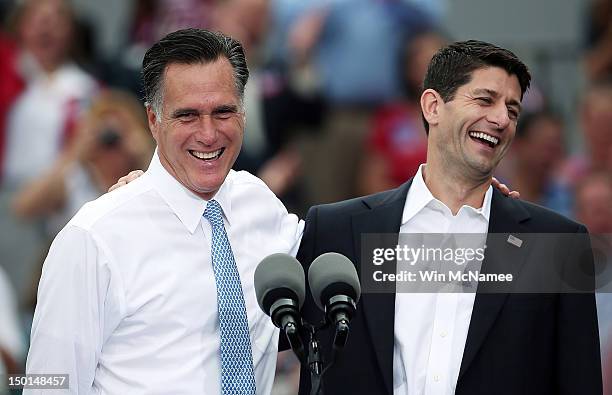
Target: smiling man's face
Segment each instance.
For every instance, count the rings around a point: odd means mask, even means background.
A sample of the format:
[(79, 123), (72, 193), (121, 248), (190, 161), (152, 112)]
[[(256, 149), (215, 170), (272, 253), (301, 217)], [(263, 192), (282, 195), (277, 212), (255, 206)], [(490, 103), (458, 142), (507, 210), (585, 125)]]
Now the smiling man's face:
[(191, 64), (171, 63), (166, 68), (163, 80), (163, 102), (160, 120), (151, 107), (147, 109), (149, 124), (157, 144), (160, 161), (169, 173), (191, 191), (206, 200), (211, 199), (219, 189), (239, 154), (243, 138), (244, 118), (234, 79), (232, 67), (228, 60), (222, 57), (213, 62)]
[(458, 88), (453, 99), (441, 104), (439, 111), (440, 117), (435, 131), (430, 132), (430, 149), (434, 149), (438, 157), (455, 170), (469, 177), (478, 179), (491, 176), (494, 170), (506, 153), (515, 135), (517, 121), (520, 111), (521, 89), (517, 76), (508, 74), (503, 68), (487, 67), (473, 71), (471, 81)]

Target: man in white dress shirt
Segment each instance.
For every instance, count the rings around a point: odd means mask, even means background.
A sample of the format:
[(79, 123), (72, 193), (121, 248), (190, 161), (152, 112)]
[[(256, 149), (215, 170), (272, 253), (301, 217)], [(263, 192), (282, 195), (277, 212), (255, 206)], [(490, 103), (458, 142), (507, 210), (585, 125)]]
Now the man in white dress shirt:
[[(170, 34), (151, 47), (142, 62), (149, 125), (158, 147), (146, 174), (126, 187), (86, 204), (57, 236), (44, 263), (27, 362), (27, 373), (69, 373), (70, 393), (89, 394), (268, 394), (272, 387), (277, 351), (278, 331), (257, 305), (252, 275), (259, 261), (273, 252), (295, 252), (303, 225), (290, 214), (262, 181), (247, 173), (230, 170), (241, 148), (245, 121), (242, 100), (248, 72), (241, 44), (223, 34), (187, 28)], [(230, 284), (217, 270), (237, 271)], [(222, 213), (215, 223), (210, 212)], [(231, 286), (239, 286), (242, 292), (231, 292)], [(227, 322), (226, 309), (235, 315)], [(230, 348), (238, 354), (223, 354)]]

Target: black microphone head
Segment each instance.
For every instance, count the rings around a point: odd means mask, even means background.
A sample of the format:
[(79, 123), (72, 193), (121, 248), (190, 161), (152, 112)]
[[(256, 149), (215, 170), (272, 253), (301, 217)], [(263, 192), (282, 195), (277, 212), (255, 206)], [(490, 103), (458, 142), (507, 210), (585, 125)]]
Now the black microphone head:
[(273, 303), (280, 299), (291, 299), (297, 302), (301, 308), (304, 302), (305, 296), (305, 276), (304, 271), (300, 263), (293, 257), (287, 254), (281, 253), (276, 253), (268, 256), (261, 261), (255, 271), (254, 276), (254, 282), (257, 300), (260, 307), (267, 315), (271, 314), (270, 309)]
[(333, 295), (345, 295), (350, 297), (357, 303), (360, 297), (361, 291), (359, 279), (355, 268), (352, 262), (345, 256), (339, 253), (330, 252), (321, 255), (314, 260), (311, 265), (308, 272), (308, 279), (310, 288), (315, 302), (321, 310), (325, 310), (325, 305)]

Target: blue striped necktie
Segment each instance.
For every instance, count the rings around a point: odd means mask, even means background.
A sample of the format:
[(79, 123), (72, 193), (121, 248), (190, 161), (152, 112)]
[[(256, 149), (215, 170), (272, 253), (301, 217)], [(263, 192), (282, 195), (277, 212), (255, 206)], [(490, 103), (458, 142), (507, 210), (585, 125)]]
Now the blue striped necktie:
[(211, 223), (212, 229), (211, 255), (216, 284), (220, 331), (221, 369), (221, 389), (223, 395), (254, 395), (256, 390), (247, 314), (239, 274), (229, 240), (224, 226), (221, 207), (216, 200), (210, 200), (207, 205), (203, 216)]

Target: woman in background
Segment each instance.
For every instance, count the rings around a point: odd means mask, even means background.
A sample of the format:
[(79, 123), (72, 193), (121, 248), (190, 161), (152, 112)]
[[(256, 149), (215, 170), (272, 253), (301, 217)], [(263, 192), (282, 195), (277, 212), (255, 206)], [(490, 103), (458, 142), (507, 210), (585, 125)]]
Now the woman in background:
[(53, 237), (77, 211), (83, 204), (100, 196), (121, 176), (132, 170), (147, 167), (153, 151), (153, 142), (148, 131), (145, 114), (142, 106), (135, 97), (125, 92), (112, 90), (102, 92), (93, 102), (90, 108), (79, 121), (75, 138), (68, 149), (59, 157), (46, 173), (24, 186), (13, 201), (14, 212), (24, 218), (47, 217), (49, 236)]

